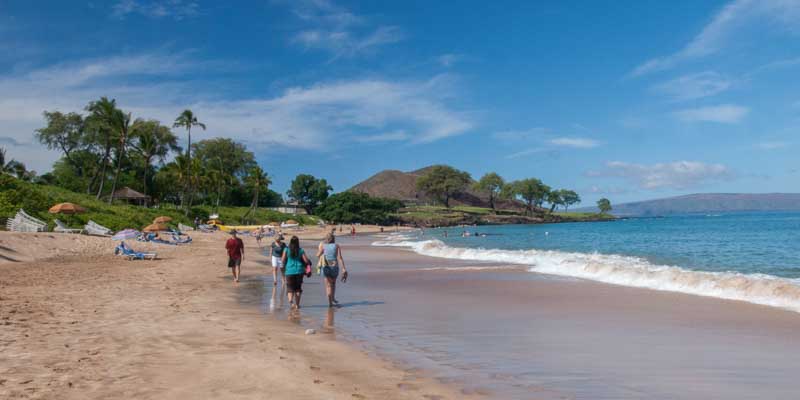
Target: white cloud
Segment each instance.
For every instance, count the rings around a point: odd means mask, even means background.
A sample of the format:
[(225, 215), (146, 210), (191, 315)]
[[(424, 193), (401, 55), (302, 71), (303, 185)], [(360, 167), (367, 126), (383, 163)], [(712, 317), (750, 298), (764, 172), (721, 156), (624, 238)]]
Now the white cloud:
[(510, 154), (504, 157), (507, 159), (513, 159), (517, 158), (534, 154), (543, 153), (548, 151), (548, 149), (544, 148), (531, 148)]
[(440, 55), (436, 58), (437, 62), (443, 67), (447, 68), (451, 67), (456, 63), (463, 59), (462, 55), (450, 53)]
[(576, 148), (593, 148), (598, 146), (601, 144), (597, 141), (592, 139), (585, 138), (565, 137), (550, 139), (548, 143), (555, 146), (569, 147)]
[(800, 24), (800, 1), (794, 0), (736, 0), (725, 5), (697, 35), (679, 51), (669, 55), (652, 59), (636, 67), (632, 72), (631, 76), (639, 76), (649, 73), (668, 69), (682, 62), (711, 55), (722, 50), (736, 33), (752, 26), (762, 27), (781, 28), (796, 33)]
[(150, 18), (158, 19), (163, 18), (171, 18), (178, 21), (199, 15), (198, 3), (194, 1), (176, 0), (119, 0), (112, 8), (112, 17), (123, 19), (129, 15), (134, 14), (138, 14)]
[(756, 144), (756, 148), (763, 150), (773, 150), (785, 148), (789, 146), (789, 143), (781, 141), (764, 141), (766, 142), (761, 142)]
[(712, 96), (720, 93), (728, 89), (732, 84), (730, 80), (715, 72), (711, 71), (706, 71), (698, 73), (686, 75), (676, 78), (653, 87), (653, 90), (666, 95), (677, 101), (692, 100)]
[(549, 128), (539, 127), (522, 130), (512, 130), (500, 131), (492, 133), (492, 138), (499, 140), (516, 142), (520, 140), (527, 140), (540, 138), (550, 132)]
[(381, 46), (400, 41), (405, 37), (403, 33), (397, 26), (381, 26), (373, 27), (368, 19), (354, 14), (346, 9), (326, 0), (305, 0), (291, 3), (294, 12), (308, 27), (297, 33), (292, 40), (308, 49), (318, 49), (327, 51), (333, 54), (334, 59), (342, 57), (350, 57), (369, 52)]
[[(185, 108), (191, 108), (208, 127), (207, 131), (192, 132), (198, 140), (216, 136), (227, 136), (254, 146), (265, 145), (296, 149), (324, 149), (355, 142), (401, 140), (411, 143), (426, 143), (461, 134), (472, 128), (472, 123), (468, 117), (448, 105), (449, 94), (453, 88), (448, 80), (441, 77), (418, 81), (402, 81), (386, 79), (361, 79), (326, 82), (290, 88), (277, 95), (266, 95), (245, 99), (221, 99), (212, 84), (187, 79), (183, 72), (210, 65), (220, 67), (213, 63), (190, 64), (187, 57), (152, 54), (144, 54), (61, 64), (0, 78), (0, 128), (12, 155), (41, 171), (47, 170), (58, 155), (39, 146), (18, 146), (13, 143), (33, 143), (33, 131), (43, 125), (42, 110), (82, 111), (87, 103), (102, 96), (116, 98), (121, 108), (133, 112), (134, 117), (154, 118), (168, 124)], [(159, 76), (158, 83), (137, 83), (145, 80), (129, 78), (143, 75)], [(364, 132), (390, 132), (381, 136), (371, 136)]]
[(740, 122), (743, 118), (747, 116), (749, 112), (749, 108), (742, 106), (727, 104), (712, 106), (681, 110), (674, 113), (677, 118), (685, 122), (711, 122), (732, 124)]
[(377, 143), (382, 142), (401, 141), (405, 141), (410, 139), (409, 135), (402, 131), (396, 131), (392, 132), (389, 132), (372, 135), (360, 136), (356, 137), (355, 141), (362, 143)]
[(679, 161), (668, 163), (660, 163), (648, 165), (613, 161), (607, 163), (605, 169), (598, 171), (591, 171), (586, 174), (591, 177), (616, 177), (625, 179), (643, 189), (684, 189), (696, 187), (717, 181), (733, 179), (734, 175), (732, 171), (723, 164), (710, 164), (694, 161)]

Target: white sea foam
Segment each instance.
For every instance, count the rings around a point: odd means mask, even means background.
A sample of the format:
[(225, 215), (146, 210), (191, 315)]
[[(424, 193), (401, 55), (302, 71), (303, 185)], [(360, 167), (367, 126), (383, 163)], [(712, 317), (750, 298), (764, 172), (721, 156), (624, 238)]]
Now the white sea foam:
[(377, 246), (405, 247), (423, 255), (443, 258), (527, 265), (530, 271), (534, 272), (574, 277), (620, 285), (735, 300), (782, 308), (800, 312), (800, 281), (761, 274), (745, 274), (730, 272), (716, 272), (694, 271), (674, 266), (656, 265), (641, 258), (616, 255), (576, 253), (546, 250), (510, 250), (450, 247), (438, 240), (417, 241), (399, 240), (389, 240), (372, 243)]

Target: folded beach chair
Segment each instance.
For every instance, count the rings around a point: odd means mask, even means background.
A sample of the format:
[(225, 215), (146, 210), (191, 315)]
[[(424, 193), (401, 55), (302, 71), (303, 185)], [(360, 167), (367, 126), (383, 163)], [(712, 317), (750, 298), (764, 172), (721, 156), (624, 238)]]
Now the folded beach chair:
[(194, 231), (195, 229), (189, 226), (179, 223), (178, 225), (178, 229), (181, 231)]
[(63, 222), (58, 219), (55, 219), (54, 222), (56, 226), (55, 227), (53, 231), (55, 232), (66, 233), (81, 233), (84, 231), (81, 229), (76, 229), (70, 228), (63, 223)]
[(209, 225), (199, 225), (198, 227), (201, 232), (207, 233), (211, 233), (215, 230)]
[(84, 230), (90, 235), (103, 236), (111, 236), (113, 233), (113, 231), (91, 220), (84, 226)]
[(31, 216), (25, 213), (23, 209), (20, 209), (13, 219), (7, 222), (7, 229), (11, 231), (22, 232), (44, 232), (48, 229), (46, 223)]
[(181, 238), (177, 235), (174, 235), (173, 233), (173, 240), (175, 244), (187, 244), (192, 242), (192, 238), (188, 236), (185, 238)]
[(142, 260), (149, 259), (153, 260), (157, 257), (157, 253), (149, 253), (137, 252), (130, 248), (128, 248), (123, 242), (115, 248), (114, 253), (120, 256), (125, 257), (129, 260), (133, 260), (137, 259)]

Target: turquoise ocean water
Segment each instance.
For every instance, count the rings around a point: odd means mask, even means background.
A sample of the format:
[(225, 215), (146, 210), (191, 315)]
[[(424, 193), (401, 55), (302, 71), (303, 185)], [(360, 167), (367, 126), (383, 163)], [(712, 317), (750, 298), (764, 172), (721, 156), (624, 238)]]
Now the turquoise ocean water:
[[(581, 278), (615, 284), (739, 300), (800, 311), (800, 213), (772, 212), (674, 216), (659, 218), (633, 218), (609, 222), (532, 225), (476, 226), (427, 230), (423, 233), (397, 236), (374, 245), (409, 247), (418, 253), (435, 256), (496, 263), (498, 268), (508, 264), (529, 266), (530, 271)], [(462, 237), (462, 232), (469, 232), (470, 236)]]

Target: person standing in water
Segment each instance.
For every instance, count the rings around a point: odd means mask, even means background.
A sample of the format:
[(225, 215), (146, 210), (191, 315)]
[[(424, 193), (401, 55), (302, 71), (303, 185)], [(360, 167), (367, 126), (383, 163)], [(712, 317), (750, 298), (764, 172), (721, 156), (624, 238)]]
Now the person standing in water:
[(270, 246), (271, 262), (273, 269), (273, 285), (276, 286), (278, 281), (278, 273), (279, 269), (282, 279), (283, 285), (287, 284), (286, 283), (285, 276), (285, 272), (284, 265), (282, 261), (283, 252), (287, 245), (283, 241), (283, 235), (277, 235), (274, 241)]
[(335, 243), (335, 236), (330, 232), (319, 246), (318, 250), (317, 257), (323, 257), (324, 263), (322, 273), (325, 279), (326, 292), (329, 303), (329, 307), (338, 306), (338, 302), (335, 297), (336, 283), (341, 267), (342, 273), (342, 282), (346, 282), (348, 274), (346, 268), (342, 255), (341, 247)]
[(292, 308), (299, 309), (302, 292), (303, 275), (306, 274), (306, 266), (311, 264), (311, 263), (304, 251), (300, 246), (299, 239), (297, 236), (292, 236), (289, 243), (288, 247), (283, 250), (282, 261), (285, 271), (285, 276), (284, 278), (287, 289), (289, 302), (292, 304)]
[(244, 254), (244, 244), (242, 240), (237, 237), (237, 231), (233, 229), (230, 233), (231, 237), (226, 242), (225, 247), (228, 253), (229, 258), (228, 262), (228, 266), (231, 270), (235, 284), (239, 282), (241, 264)]

